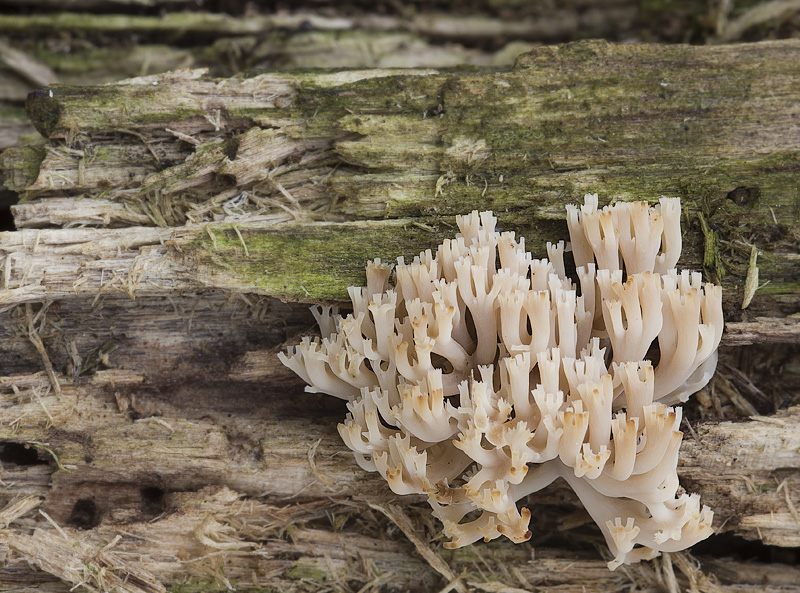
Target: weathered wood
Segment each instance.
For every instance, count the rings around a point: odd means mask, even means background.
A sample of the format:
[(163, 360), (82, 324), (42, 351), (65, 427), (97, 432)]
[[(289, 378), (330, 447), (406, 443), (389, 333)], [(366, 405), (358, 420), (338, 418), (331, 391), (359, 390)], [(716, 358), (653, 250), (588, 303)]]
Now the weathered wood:
[[(365, 262), (375, 256), (391, 261), (398, 253), (410, 256), (422, 249), (434, 246), (453, 231), (447, 220), (422, 218), (354, 223), (279, 223), (290, 216), (273, 215), (258, 223), (212, 224), (185, 228), (159, 228), (28, 230), (1, 234), (0, 311), (20, 304), (83, 297), (99, 299), (106, 295), (124, 294), (130, 297), (164, 297), (207, 288), (227, 289), (234, 293), (257, 294), (307, 302), (317, 300), (344, 301), (347, 287), (362, 283)], [(773, 282), (787, 282), (788, 286), (775, 286), (767, 297), (757, 293), (749, 311), (740, 313), (741, 294), (733, 286), (723, 295), (726, 305), (740, 320), (728, 320), (722, 344), (739, 345), (768, 342), (800, 343), (800, 322), (795, 314), (798, 304), (791, 280), (779, 275)], [(543, 255), (542, 244), (561, 235), (547, 233), (556, 226), (531, 228), (530, 223), (519, 226), (531, 245), (541, 245), (534, 253)], [(775, 266), (790, 277), (798, 259), (787, 253)], [(700, 259), (681, 261), (682, 266), (699, 268)]]
[[(0, 531), (0, 543), (63, 576), (66, 582), (96, 587), (103, 579), (127, 583), (127, 590), (137, 593), (163, 591), (158, 582), (177, 583), (188, 574), (193, 578), (179, 590), (202, 591), (217, 587), (236, 587), (237, 591), (254, 589), (314, 591), (329, 585), (366, 586), (385, 591), (436, 590), (448, 584), (403, 541), (385, 539), (361, 531), (357, 522), (332, 531), (303, 523), (324, 518), (325, 514), (357, 510), (368, 517), (376, 513), (360, 502), (349, 509), (333, 501), (308, 504), (288, 509), (242, 499), (230, 489), (209, 487), (200, 492), (165, 496), (164, 506), (174, 512), (150, 522), (131, 523), (121, 531), (102, 527), (88, 532), (65, 527), (62, 535), (52, 530), (37, 529), (31, 536), (12, 530)], [(798, 568), (787, 565), (744, 564), (729, 560), (700, 558), (702, 564), (682, 553), (669, 555), (660, 563), (633, 566), (620, 573), (610, 573), (603, 562), (582, 551), (544, 550), (529, 546), (494, 545), (446, 553), (445, 558), (458, 580), (450, 586), (472, 591), (569, 590), (608, 592), (635, 584), (642, 591), (661, 591), (667, 577), (686, 587), (691, 582), (702, 591), (797, 591)], [(25, 570), (18, 560), (0, 570), (0, 575), (10, 576)], [(711, 567), (719, 577), (710, 577), (702, 570)], [(288, 528), (292, 538), (279, 537)], [(45, 590), (66, 591), (68, 586)], [(55, 558), (65, 563), (53, 566)]]
[[(52, 138), (74, 138), (75, 134), (94, 135), (70, 155), (67, 148), (51, 150), (32, 189), (67, 191), (95, 189), (102, 178), (109, 183), (99, 188), (113, 194), (134, 172), (133, 188), (171, 190), (155, 182), (166, 174), (141, 182), (136, 169), (100, 172), (92, 177), (92, 163), (109, 168), (92, 150), (120, 151), (131, 145), (136, 152), (125, 155), (134, 168), (139, 162), (153, 170), (163, 161), (183, 161), (191, 157), (220, 174), (225, 155), (213, 139), (224, 134), (247, 132), (253, 124), (280, 128), (262, 136), (260, 142), (281, 142), (287, 153), (270, 155), (276, 166), (301, 158), (310, 150), (302, 143), (313, 137), (335, 142), (334, 155), (344, 163), (331, 178), (335, 196), (347, 200), (338, 209), (356, 216), (418, 213), (436, 203), (447, 212), (456, 211), (465, 199), (505, 207), (528, 205), (536, 194), (551, 200), (559, 192), (597, 188), (618, 196), (666, 192), (706, 200), (727, 195), (739, 187), (759, 187), (759, 196), (739, 190), (736, 201), (756, 200), (771, 206), (779, 223), (792, 222), (791, 201), (781, 197), (793, 181), (794, 137), (787, 129), (797, 98), (795, 42), (708, 48), (583, 45), (536, 50), (511, 73), (472, 76), (391, 71), (313, 76), (263, 75), (251, 79), (227, 81), (217, 89), (215, 83), (179, 75), (141, 80), (136, 84), (88, 90), (61, 88), (43, 91), (29, 101), (29, 110), (41, 131)], [(108, 140), (96, 136), (122, 129), (147, 135)], [(392, 183), (406, 184), (409, 195), (402, 200), (392, 198)], [(174, 171), (184, 180), (198, 176), (195, 171)], [(436, 196), (431, 195), (440, 176), (449, 172)], [(258, 147), (258, 134), (251, 130), (245, 140)], [(188, 143), (166, 129), (184, 133)], [(22, 191), (28, 185), (20, 181), (14, 188)], [(263, 169), (270, 161), (252, 162)], [(401, 175), (411, 166), (416, 175)], [(200, 191), (195, 185), (181, 190)]]
[[(47, 497), (42, 508), (57, 524), (77, 526), (90, 531), (67, 530), (73, 540), (66, 542), (40, 518), (31, 517), (0, 537), (0, 545), (75, 584), (79, 573), (52, 569), (52, 558), (92, 558), (119, 533), (124, 538), (109, 549), (149, 558), (131, 565), (119, 562), (116, 571), (143, 570), (165, 584), (182, 580), (188, 559), (219, 555), (226, 549), (233, 554), (215, 574), (237, 586), (250, 583), (255, 569), (258, 585), (277, 584), (304, 577), (319, 581), (343, 573), (364, 583), (391, 569), (391, 589), (401, 589), (437, 581), (436, 573), (409, 569), (421, 564), (406, 552), (399, 556), (369, 556), (379, 570), (366, 575), (345, 570), (351, 551), (326, 569), (323, 558), (344, 539), (346, 550), (363, 536), (349, 529), (340, 534), (292, 529), (292, 545), (279, 536), (287, 524), (273, 514), (287, 513), (291, 522), (306, 522), (326, 511), (346, 517), (364, 510), (346, 501), (367, 497), (373, 502), (394, 498), (380, 478), (357, 470), (333, 428), (342, 411), (330, 397), (304, 396), (316, 401), (317, 412), (312, 422), (302, 410), (308, 405), (296, 396), (259, 398), (256, 392), (281, 393), (269, 383), (187, 383), (177, 390), (147, 383), (145, 376), (127, 371), (103, 371), (84, 381), (60, 377), (62, 395), (53, 395), (44, 374), (5, 378), (2, 417), (18, 419), (0, 434), (4, 442), (27, 444), (52, 464), (23, 466), (2, 478), (8, 483), (2, 503), (21, 495)], [(797, 546), (797, 522), (791, 511), (800, 503), (797, 485), (800, 417), (796, 408), (768, 419), (697, 426), (694, 439), (687, 435), (681, 453), (681, 479), (688, 489), (701, 491), (706, 502), (716, 507), (718, 528), (779, 545)], [(493, 543), (487, 547), (457, 551), (452, 561), (469, 563), (475, 553), (497, 568), (498, 554), (512, 556), (524, 574), (542, 567), (527, 563), (531, 551)], [(568, 492), (557, 491), (540, 495), (534, 503), (536, 527), (546, 534), (554, 529), (552, 514), (544, 513), (547, 503), (576, 504)], [(268, 500), (318, 500), (307, 507), (301, 504), (279, 511), (257, 501), (266, 495)], [(288, 564), (263, 565), (263, 559), (292, 548), (303, 555)], [(207, 484), (223, 484), (240, 492), (202, 492), (195, 501), (179, 492), (203, 489)], [(606, 583), (611, 573), (599, 574), (602, 563), (592, 560), (598, 583)], [(221, 389), (232, 395), (223, 406), (217, 399)], [(51, 473), (49, 483), (41, 481), (42, 467)], [(394, 540), (385, 551), (398, 549)], [(62, 469), (52, 465), (55, 454)], [(12, 383), (20, 392), (10, 395)], [(163, 373), (153, 370), (151, 380)]]
[[(209, 484), (224, 484), (248, 496), (285, 499), (333, 496), (356, 497), (368, 492), (373, 497), (389, 498), (393, 496), (378, 475), (359, 471), (335, 430), (345, 406), (327, 396), (278, 397), (280, 383), (298, 385), (287, 371), (273, 367), (273, 371), (257, 383), (193, 376), (161, 396), (166, 386), (157, 372), (103, 371), (86, 380), (59, 376), (60, 396), (51, 391), (46, 374), (12, 376), (2, 380), (5, 392), (16, 386), (21, 392), (4, 395), (2, 416), (14, 420), (9, 427), (0, 427), (0, 438), (7, 442), (40, 443), (56, 453), (62, 469), (51, 477), (58, 496), (49, 496), (44, 508), (58, 521), (67, 522), (83, 492), (89, 497), (99, 484), (107, 484), (108, 494), (95, 502), (96, 522), (125, 514), (130, 491), (149, 486), (171, 491), (192, 491)], [(800, 506), (800, 490), (791, 488), (800, 478), (800, 409), (794, 408), (776, 415), (748, 421), (698, 425), (683, 441), (679, 473), (688, 490), (702, 492), (704, 502), (717, 510), (716, 523), (719, 528), (774, 545), (800, 548), (800, 532), (792, 509)], [(315, 401), (315, 415), (303, 414), (304, 401)], [(222, 389), (231, 394), (225, 403), (214, 401)], [(273, 394), (268, 398), (257, 396), (261, 391)]]
[[(616, 15), (596, 10), (578, 19), (567, 7), (548, 24), (527, 18), (527, 27), (516, 20), (482, 16), (465, 20), (454, 14), (434, 14), (407, 28), (407, 20), (396, 16), (323, 16), (306, 13), (239, 17), (203, 12), (170, 12), (157, 16), (124, 14), (124, 1), (103, 14), (60, 13), (52, 14), (0, 14), (0, 149), (14, 145), (20, 136), (34, 131), (20, 109), (28, 93), (48, 84), (98, 85), (126, 78), (196, 67), (206, 67), (219, 76), (229, 76), (242, 71), (311, 68), (450, 67), (469, 65), (480, 67), (509, 67), (517, 55), (531, 48), (533, 39), (540, 34), (550, 35), (555, 23), (566, 36), (578, 26), (609, 27)], [(475, 27), (487, 20), (503, 42), (487, 49), (460, 45), (459, 31), (482, 38), (493, 33)], [(420, 34), (427, 28), (433, 31), (449, 31), (447, 44), (441, 34), (431, 41)], [(628, 26), (632, 26), (633, 5), (617, 10), (618, 15), (626, 13)], [(59, 2), (59, 8), (82, 9), (79, 3), (71, 2), (68, 7)], [(174, 10), (178, 5), (172, 1), (168, 7)]]
[[(605, 199), (653, 198), (663, 194), (682, 196), (688, 219), (686, 263), (721, 277), (729, 298), (741, 304), (753, 244), (761, 251), (758, 265), (763, 286), (748, 311), (752, 316), (779, 317), (797, 312), (798, 279), (796, 192), (799, 175), (793, 119), (800, 100), (800, 44), (791, 41), (711, 48), (587, 44), (542, 48), (521, 58), (511, 72), (469, 75), (416, 71), (379, 70), (326, 74), (271, 74), (213, 82), (197, 72), (151, 77), (94, 89), (58, 87), (37, 92), (27, 104), (35, 123), (54, 143), (46, 150), (24, 148), (7, 150), (3, 156), (11, 187), (24, 192), (26, 203), (15, 208), (20, 224), (135, 224), (147, 218), (164, 227), (189, 222), (235, 221), (249, 248), (250, 260), (224, 253), (241, 245), (228, 230), (224, 245), (196, 242), (187, 255), (196, 265), (224, 263), (234, 278), (225, 286), (251, 290), (256, 281), (241, 279), (276, 267), (263, 265), (261, 250), (274, 246), (267, 233), (248, 229), (246, 221), (270, 214), (348, 219), (416, 217), (415, 221), (436, 229), (444, 217), (477, 207), (499, 210), (504, 227), (527, 231), (532, 246), (563, 236), (562, 205), (594, 189)], [(365, 258), (360, 250), (353, 259), (323, 268), (348, 277), (346, 283), (326, 278), (280, 279), (291, 298), (339, 298)], [(71, 222), (63, 203), (56, 218), (42, 205), (51, 196), (75, 200)], [(98, 205), (82, 207), (78, 197), (105, 200)], [(105, 210), (107, 201), (121, 204)]]
[(772, 2), (765, 6), (750, 1), (709, 3), (697, 0), (642, 4), (633, 0), (615, 0), (599, 6), (585, 0), (555, 3), (485, 2), (387, 3), (381, 5), (348, 3), (292, 2), (293, 13), (274, 13), (269, 6), (249, 5), (244, 15), (242, 6), (221, 6), (228, 14), (214, 13), (215, 5), (195, 6), (186, 1), (114, 0), (109, 3), (96, 0), (36, 1), (3, 0), (0, 6), (12, 6), (12, 14), (0, 14), (0, 42), (19, 50), (31, 68), (8, 67), (0, 55), (0, 149), (13, 145), (18, 137), (31, 131), (29, 127), (18, 129), (18, 119), (4, 111), (18, 107), (1, 102), (18, 103), (43, 80), (30, 75), (43, 69), (55, 74), (57, 83), (88, 85), (191, 67), (209, 67), (218, 77), (257, 69), (487, 66), (504, 68), (533, 43), (602, 37), (618, 41), (637, 40), (698, 43), (735, 40), (747, 34), (750, 39), (769, 38), (769, 26), (789, 19), (796, 8), (793, 2)]

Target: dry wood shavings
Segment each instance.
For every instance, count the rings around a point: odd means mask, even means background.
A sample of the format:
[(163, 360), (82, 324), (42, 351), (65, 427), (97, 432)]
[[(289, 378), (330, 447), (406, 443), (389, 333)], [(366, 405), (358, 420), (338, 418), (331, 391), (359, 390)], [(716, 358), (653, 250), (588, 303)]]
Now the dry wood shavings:
[(204, 229), (207, 234), (211, 240), (212, 241), (213, 247), (215, 250), (218, 248), (217, 243), (216, 236), (213, 232), (208, 225), (204, 225)]
[(204, 545), (217, 550), (237, 550), (252, 547), (253, 543), (243, 541), (236, 536), (233, 527), (219, 522), (214, 517), (208, 516), (194, 533), (198, 540)]
[(201, 141), (187, 134), (167, 128), (165, 128), (165, 132), (166, 131), (173, 135), (177, 138), (192, 145), (197, 146), (201, 144)]
[[(37, 329), (35, 328), (33, 311), (30, 303), (25, 303), (25, 314), (27, 322), (27, 334), (28, 338), (39, 354), (41, 358), (53, 390), (56, 395), (61, 395), (61, 387), (48, 354)], [(43, 305), (37, 316), (40, 315), (44, 318), (48, 305)]]
[(309, 447), (308, 454), (308, 461), (314, 475), (326, 488), (331, 489), (335, 486), (336, 483), (334, 478), (320, 470), (317, 466), (315, 459), (317, 450), (322, 440), (321, 436)]
[(791, 514), (794, 518), (796, 523), (800, 526), (800, 515), (795, 507), (791, 497), (789, 482), (789, 478), (785, 478), (780, 484), (776, 490), (776, 493), (783, 491), (786, 504), (789, 509)]
[(236, 234), (242, 246), (244, 251), (245, 257), (249, 257), (249, 251), (243, 237), (241, 232), (237, 226), (233, 225), (232, 227)]
[(81, 586), (92, 592), (101, 593), (112, 591), (119, 593), (166, 593), (166, 589), (158, 578), (140, 567), (137, 562), (125, 559), (119, 554), (109, 549), (108, 544), (98, 547), (87, 542), (79, 532), (62, 528), (44, 512), (39, 511), (51, 524), (54, 529), (37, 529), (31, 536), (14, 531), (3, 535), (4, 542), (28, 562), (53, 575), (76, 586)]
[(369, 503), (370, 507), (380, 512), (393, 522), (414, 545), (417, 551), (431, 567), (444, 577), (448, 582), (453, 584), (455, 590), (461, 593), (467, 593), (468, 589), (453, 572), (447, 564), (417, 533), (412, 521), (404, 511), (396, 505), (391, 504)]
[(40, 505), (43, 501), (42, 497), (35, 495), (31, 495), (25, 497), (13, 500), (6, 505), (0, 512), (0, 525), (4, 528), (6, 528), (17, 519), (23, 516)]
[(743, 300), (742, 302), (741, 309), (746, 309), (751, 302), (759, 286), (759, 270), (757, 263), (758, 250), (755, 245), (752, 245), (747, 275), (745, 281)]

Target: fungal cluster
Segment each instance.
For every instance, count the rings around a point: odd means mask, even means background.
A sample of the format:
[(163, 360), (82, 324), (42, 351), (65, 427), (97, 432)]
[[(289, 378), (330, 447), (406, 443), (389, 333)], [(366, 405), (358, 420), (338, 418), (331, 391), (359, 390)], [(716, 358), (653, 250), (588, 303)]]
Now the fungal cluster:
[(547, 244), (547, 259), (534, 259), (513, 232), (497, 232), (491, 211), (457, 217), (460, 234), (406, 263), (401, 256), (393, 267), (376, 260), (367, 265), (367, 287), (350, 287), (353, 313), (341, 317), (329, 308), (314, 309), (322, 339), (306, 338), (279, 358), (309, 385), (307, 391), (327, 393), (348, 400), (349, 414), (338, 430), (363, 470), (379, 472), (396, 494), (425, 494), (449, 541), (444, 546), (454, 548), (503, 536), (520, 543), (530, 538), (531, 511), (516, 503), (561, 477), (571, 486), (602, 531), (614, 557), (609, 568), (689, 547), (711, 534), (712, 511), (681, 489), (676, 471), (680, 442), (681, 407), (674, 407), (705, 385), (714, 372), (723, 325), (721, 288), (702, 281), (701, 273), (675, 270), (681, 249), (680, 201), (665, 197), (653, 208), (644, 202), (620, 203), (599, 209), (597, 195), (587, 195), (583, 207), (567, 206), (567, 220), (578, 281), (565, 274), (565, 244)]

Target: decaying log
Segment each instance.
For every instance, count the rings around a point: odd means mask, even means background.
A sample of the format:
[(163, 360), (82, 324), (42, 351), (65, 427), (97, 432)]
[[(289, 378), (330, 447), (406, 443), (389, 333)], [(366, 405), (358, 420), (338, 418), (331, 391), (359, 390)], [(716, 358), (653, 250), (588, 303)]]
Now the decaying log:
[[(640, 590), (800, 591), (796, 548), (800, 548), (800, 421), (798, 204), (797, 107), (800, 102), (800, 43), (791, 41), (727, 47), (617, 46), (594, 42), (536, 49), (509, 71), (464, 73), (428, 69), (274, 73), (219, 79), (190, 70), (96, 87), (50, 86), (32, 94), (27, 111), (46, 141), (7, 149), (0, 157), (7, 184), (23, 198), (14, 211), (19, 230), (0, 237), (0, 583), (13, 591), (67, 591), (76, 585), (136, 592), (277, 589), (514, 591), (542, 589), (612, 591), (635, 584)], [(532, 499), (534, 539), (518, 547), (498, 541), (444, 553), (426, 504), (417, 497), (394, 497), (379, 477), (359, 471), (335, 430), (345, 413), (343, 401), (310, 393), (276, 360), (275, 351), (314, 329), (307, 303), (344, 304), (348, 284), (362, 284), (365, 260), (413, 255), (454, 233), (453, 215), (476, 208), (497, 210), (501, 228), (517, 230), (537, 257), (546, 242), (566, 238), (562, 206), (596, 190), (602, 201), (680, 195), (684, 208), (684, 267), (702, 268), (723, 283), (727, 326), (719, 375), (687, 408), (679, 470), (683, 485), (713, 507), (720, 536), (694, 551), (608, 573), (599, 551), (601, 538), (566, 487), (556, 486)], [(739, 562), (722, 557), (745, 540), (786, 562)], [(742, 311), (745, 288), (756, 267), (760, 279), (751, 303)]]
[[(170, 491), (192, 491), (209, 484), (226, 485), (249, 497), (267, 496), (282, 499), (314, 499), (327, 496), (358, 498), (369, 493), (373, 500), (392, 496), (377, 474), (368, 474), (354, 467), (350, 453), (339, 440), (336, 425), (344, 415), (342, 404), (322, 396), (304, 396), (319, 409), (313, 418), (301, 412), (304, 404), (288, 398), (258, 396), (260, 392), (277, 393), (281, 383), (297, 384), (287, 371), (275, 368), (256, 383), (229, 376), (217, 379), (185, 377), (184, 384), (163, 395), (155, 371), (146, 376), (130, 371), (102, 370), (87, 379), (59, 376), (61, 395), (55, 395), (45, 374), (11, 376), (3, 380), (4, 397), (3, 416), (14, 421), (0, 432), (2, 438), (23, 443), (37, 443), (42, 456), (55, 455), (62, 470), (51, 478), (63, 497), (50, 496), (43, 506), (56, 521), (68, 523), (77, 497), (89, 496), (97, 484), (106, 484), (106, 496), (94, 503), (96, 522), (105, 519), (117, 524), (136, 510), (136, 492), (144, 486)], [(800, 468), (800, 411), (796, 407), (777, 415), (721, 425), (701, 424), (686, 436), (681, 450), (680, 475), (689, 490), (702, 492), (704, 501), (717, 510), (716, 520), (722, 529), (774, 545), (800, 547), (796, 508), (800, 506), (800, 490), (791, 488)], [(237, 394), (223, 403), (215, 401), (222, 389)]]
[[(549, 37), (555, 32), (569, 37), (579, 27), (588, 27), (599, 34), (607, 31), (615, 20), (633, 26), (636, 3), (607, 11), (590, 10), (579, 18), (567, 8), (540, 23), (533, 14), (521, 22), (478, 13), (468, 18), (441, 12), (418, 18), (412, 24), (401, 16), (335, 13), (324, 16), (305, 11), (295, 14), (266, 12), (262, 15), (234, 16), (197, 11), (133, 16), (125, 11), (132, 5), (155, 6), (154, 2), (122, 2), (103, 7), (105, 14), (70, 12), (52, 14), (0, 14), (0, 149), (14, 145), (20, 136), (35, 133), (21, 106), (28, 94), (46, 84), (98, 85), (126, 78), (194, 67), (209, 68), (216, 76), (230, 76), (240, 71), (310, 68), (446, 67), (470, 65), (477, 67), (509, 67), (517, 55), (531, 48), (538, 35)], [(73, 11), (102, 8), (91, 3), (70, 2), (68, 7), (61, 3), (56, 7)], [(489, 48), (468, 46), (463, 43), (479, 43), (496, 35), (500, 41)], [(169, 9), (181, 8), (177, 2), (169, 2)], [(40, 8), (55, 8), (44, 2)], [(26, 10), (36, 10), (29, 2)]]
[[(163, 297), (208, 289), (223, 289), (246, 294), (253, 293), (299, 301), (344, 301), (347, 286), (362, 283), (364, 262), (375, 256), (390, 260), (398, 253), (411, 254), (438, 244), (452, 229), (448, 223), (425, 218), (351, 223), (282, 223), (286, 216), (275, 215), (276, 224), (263, 219), (258, 223), (223, 223), (174, 228), (142, 227), (119, 229), (92, 228), (76, 229), (29, 229), (7, 234), (0, 246), (0, 286), (0, 311), (25, 303), (89, 297), (94, 300), (121, 293), (130, 298)], [(791, 307), (797, 306), (790, 270), (797, 260), (790, 252), (778, 261), (779, 269), (788, 270), (785, 277), (771, 278), (776, 284), (786, 282), (785, 293), (767, 297), (759, 294), (752, 308), (768, 315), (736, 312), (741, 296), (732, 285), (723, 299), (741, 320), (728, 320), (722, 344), (738, 346), (761, 343), (800, 343), (800, 320)], [(538, 229), (519, 224), (532, 246), (550, 239), (554, 224)], [(700, 261), (687, 260), (687, 267), (700, 267)], [(771, 279), (762, 271), (762, 279)]]
[[(148, 524), (134, 523), (121, 535), (102, 529), (84, 533), (67, 527), (61, 535), (54, 530), (36, 530), (32, 535), (6, 534), (0, 536), (12, 548), (27, 551), (42, 565), (55, 558), (72, 560), (71, 574), (62, 567), (54, 567), (70, 583), (125, 582), (135, 593), (163, 591), (156, 578), (173, 581), (189, 573), (208, 588), (238, 583), (275, 590), (312, 590), (331, 585), (330, 574), (342, 575), (332, 583), (342, 587), (362, 582), (378, 590), (401, 590), (395, 583), (414, 583), (421, 589), (435, 589), (442, 583), (441, 575), (413, 554), (410, 544), (375, 537), (302, 527), (294, 523), (321, 517), (337, 508), (333, 502), (294, 506), (291, 510), (240, 500), (236, 493), (224, 488), (208, 488), (198, 493), (169, 496), (167, 507), (182, 510)], [(672, 554), (657, 563), (632, 567), (621, 574), (610, 573), (602, 562), (579, 553), (544, 553), (527, 546), (498, 546), (491, 550), (468, 549), (449, 554), (449, 571), (456, 576), (451, 586), (458, 590), (483, 591), (557, 589), (573, 587), (590, 592), (617, 591), (634, 583), (641, 591), (662, 591), (665, 580), (671, 578), (685, 586), (692, 582), (700, 590), (729, 591), (792, 591), (799, 573), (797, 567), (775, 564), (769, 573), (757, 566), (722, 560), (714, 561), (714, 568), (722, 577), (714, 583), (698, 569), (697, 562), (683, 554)], [(81, 549), (81, 563), (74, 562), (76, 548)], [(281, 530), (290, 530), (289, 540), (278, 536)], [(187, 584), (188, 590), (205, 590), (197, 585)], [(369, 516), (369, 506), (358, 505)], [(66, 586), (46, 590), (67, 591)]]
[[(57, 87), (37, 91), (28, 102), (29, 114), (51, 145), (6, 150), (2, 156), (10, 188), (23, 192), (23, 202), (14, 213), (22, 226), (137, 225), (146, 217), (159, 226), (233, 221), (254, 257), (240, 262), (245, 268), (260, 257), (255, 238), (269, 235), (247, 228), (261, 217), (341, 220), (414, 217), (414, 222), (435, 230), (424, 246), (436, 244), (446, 217), (475, 207), (498, 210), (504, 226), (527, 232), (533, 246), (564, 231), (558, 222), (567, 197), (596, 189), (604, 199), (681, 195), (687, 215), (687, 266), (704, 265), (741, 304), (753, 246), (761, 251), (757, 262), (763, 287), (748, 311), (767, 318), (795, 313), (798, 270), (796, 226), (797, 140), (792, 123), (800, 91), (796, 41), (710, 48), (586, 44), (543, 48), (520, 58), (514, 70), (504, 73), (465, 75), (418, 71), (378, 70), (325, 74), (269, 74), (221, 81), (207, 80), (199, 71), (133, 80), (125, 84), (93, 88)], [(272, 293), (295, 298), (341, 298), (345, 294), (318, 288), (331, 283), (306, 279), (305, 294), (296, 287)], [(226, 266), (234, 266), (210, 228), (209, 240), (188, 254), (198, 261), (227, 259)], [(360, 270), (364, 253), (334, 268)], [(237, 283), (252, 272), (234, 269)], [(46, 205), (51, 197), (74, 201)]]
[[(747, 34), (751, 40), (770, 38), (770, 26), (798, 20), (797, 4), (784, 0), (763, 4), (749, 0), (735, 3), (688, 0), (643, 4), (634, 0), (605, 1), (601, 7), (587, 0), (550, 3), (508, 1), (434, 2), (291, 2), (286, 8), (279, 3), (202, 2), (139, 0), (71, 0), (67, 3), (55, 0), (2, 0), (0, 11), (0, 149), (14, 144), (20, 135), (32, 132), (18, 107), (29, 92), (46, 83), (34, 74), (47, 70), (60, 83), (87, 85), (190, 67), (208, 67), (215, 76), (229, 76), (242, 71), (308, 68), (451, 67), (466, 65), (504, 67), (534, 43), (560, 42), (599, 37), (617, 41), (684, 42), (698, 43), (736, 40)], [(17, 58), (4, 56), (3, 45), (19, 50)]]
[[(123, 590), (139, 593), (165, 591), (157, 579), (173, 582), (189, 574), (194, 578), (181, 590), (199, 591), (236, 585), (274, 590), (316, 590), (328, 586), (346, 587), (361, 583), (376, 590), (405, 590), (402, 583), (412, 583), (420, 590), (434, 590), (441, 586), (443, 576), (415, 555), (408, 542), (380, 538), (373, 534), (357, 534), (304, 527), (297, 523), (318, 519), (341, 508), (335, 501), (298, 505), (288, 509), (245, 500), (229, 489), (209, 487), (200, 492), (168, 496), (165, 505), (172, 513), (149, 523), (130, 523), (122, 534), (101, 527), (92, 531), (37, 529), (31, 536), (0, 531), (0, 542), (25, 553), (38, 565), (52, 565), (55, 558), (71, 564), (52, 567), (68, 583), (96, 587), (102, 583), (125, 583)], [(695, 560), (682, 553), (667, 555), (656, 563), (633, 566), (618, 574), (609, 572), (603, 562), (580, 553), (541, 551), (532, 547), (504, 545), (482, 550), (473, 547), (448, 553), (444, 571), (452, 575), (449, 587), (462, 591), (580, 590), (595, 593), (616, 591), (634, 584), (639, 591), (662, 591), (666, 580), (706, 591), (795, 591), (800, 569), (775, 563), (768, 573), (759, 565), (720, 560), (712, 561), (719, 578), (713, 580), (704, 574)], [(361, 503), (352, 504), (368, 519), (379, 520), (380, 513)], [(394, 518), (407, 518), (406, 513), (394, 507), (372, 505), (389, 510)], [(51, 586), (42, 590), (67, 591), (69, 585)], [(12, 563), (5, 573), (12, 576), (19, 566)], [(289, 538), (279, 536), (283, 530), (291, 534)]]
[[(15, 554), (76, 585), (82, 573), (52, 570), (52, 557), (101, 563), (113, 574), (145, 573), (160, 583), (173, 583), (187, 576), (263, 586), (286, 586), (305, 577), (320, 582), (342, 574), (363, 584), (392, 571), (391, 590), (436, 583), (440, 577), (395, 541), (380, 544), (380, 534), (362, 531), (354, 517), (363, 513), (366, 501), (384, 506), (392, 497), (379, 478), (357, 471), (333, 428), (342, 411), (327, 398), (308, 396), (325, 412), (311, 420), (296, 397), (259, 396), (282, 391), (262, 380), (243, 385), (234, 375), (226, 384), (187, 383), (179, 389), (147, 384), (146, 378), (131, 371), (100, 371), (89, 379), (71, 381), (62, 376), (61, 396), (52, 395), (45, 375), (7, 377), (2, 415), (16, 420), (1, 436), (7, 442), (27, 443), (43, 458), (56, 458), (60, 469), (42, 482), (42, 466), (51, 472), (57, 468), (37, 463), (8, 476), (2, 503), (26, 496), (44, 499), (42, 510), (58, 525), (71, 525), (65, 538), (39, 518), (36, 531), (28, 535), (33, 519), (22, 519), (18, 529), (3, 532), (0, 542)], [(716, 508), (722, 529), (780, 545), (798, 546), (796, 508), (800, 501), (796, 487), (800, 414), (796, 408), (777, 416), (736, 423), (697, 426), (695, 438), (686, 437), (681, 456), (681, 480)], [(511, 560), (529, 582), (553, 584), (559, 580), (542, 581), (552, 566), (541, 559), (531, 563), (532, 550), (496, 544), (460, 551), (446, 558), (460, 575), (476, 557), (501, 571), (499, 559)], [(596, 584), (586, 590), (602, 591), (618, 582), (597, 559), (566, 557), (552, 559), (565, 570), (570, 561), (585, 562)], [(291, 528), (288, 542), (283, 534), (290, 524), (329, 519), (336, 525), (336, 514), (352, 525), (337, 534), (328, 527)], [(535, 511), (549, 504), (575, 505), (566, 492), (555, 492), (532, 504)], [(362, 573), (352, 573), (352, 563), (369, 549), (374, 551)], [(546, 514), (534, 514), (536, 526), (543, 533), (555, 528)], [(730, 583), (741, 585), (754, 575), (741, 570)], [(222, 390), (235, 396), (222, 405), (217, 401)], [(12, 562), (0, 575), (9, 575), (20, 569)], [(633, 578), (643, 586), (639, 571), (651, 568), (633, 568)], [(424, 510), (412, 504), (410, 510), (425, 516)], [(142, 586), (134, 591), (161, 590)], [(576, 584), (574, 572), (565, 581)], [(797, 584), (787, 575), (785, 584)], [(276, 500), (277, 508), (263, 501)]]

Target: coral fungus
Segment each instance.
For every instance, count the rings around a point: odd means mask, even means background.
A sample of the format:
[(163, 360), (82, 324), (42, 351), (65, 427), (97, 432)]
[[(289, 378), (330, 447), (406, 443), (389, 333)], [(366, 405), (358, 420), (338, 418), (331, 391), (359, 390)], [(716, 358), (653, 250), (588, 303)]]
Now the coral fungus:
[(530, 538), (530, 510), (516, 503), (560, 477), (572, 487), (602, 531), (614, 557), (609, 568), (685, 548), (710, 535), (713, 512), (680, 488), (676, 469), (680, 442), (681, 402), (708, 382), (716, 365), (716, 351), (723, 329), (720, 287), (703, 283), (700, 274), (674, 270), (681, 251), (680, 201), (664, 197), (654, 208), (643, 202), (620, 203), (598, 210), (596, 195), (587, 195), (583, 207), (567, 207), (567, 218), (578, 283), (565, 275), (565, 243), (547, 244), (548, 259), (534, 259), (512, 232), (497, 232), (491, 211), (457, 217), (460, 234), (406, 263), (401, 257), (394, 268), (377, 260), (367, 264), (367, 287), (349, 289), (354, 312), (342, 318), (326, 307), (314, 311), (321, 330), (321, 340), (305, 338), (280, 359), (311, 386), (306, 389), (347, 399), (349, 414), (338, 430), (362, 469), (380, 472), (396, 494), (425, 493), (453, 548), (502, 535), (518, 543)]

